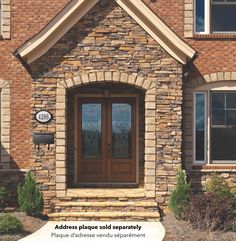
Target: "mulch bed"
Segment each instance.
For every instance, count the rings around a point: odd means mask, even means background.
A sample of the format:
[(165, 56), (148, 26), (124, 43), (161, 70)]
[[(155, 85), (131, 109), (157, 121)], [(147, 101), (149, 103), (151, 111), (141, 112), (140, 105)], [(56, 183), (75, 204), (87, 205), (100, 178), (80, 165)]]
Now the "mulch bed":
[(12, 213), (8, 213), (20, 219), (23, 225), (23, 229), (22, 233), (13, 235), (0, 235), (0, 240), (3, 241), (17, 241), (22, 238), (36, 231), (46, 224), (47, 220), (44, 218), (38, 218), (29, 216), (24, 213), (18, 212), (14, 212)]
[(162, 223), (166, 230), (166, 235), (164, 241), (236, 241), (236, 226), (235, 228), (235, 232), (213, 232), (206, 230), (206, 231), (194, 229), (191, 226), (188, 222), (184, 221), (177, 220), (172, 214), (167, 214), (163, 219)]

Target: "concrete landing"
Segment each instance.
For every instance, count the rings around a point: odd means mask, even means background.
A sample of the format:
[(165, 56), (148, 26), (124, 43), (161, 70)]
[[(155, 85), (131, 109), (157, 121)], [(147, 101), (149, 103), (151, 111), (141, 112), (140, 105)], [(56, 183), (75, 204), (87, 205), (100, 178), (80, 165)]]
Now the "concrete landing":
[(50, 221), (45, 225), (41, 229), (30, 235), (20, 240), (21, 241), (49, 241), (64, 240), (97, 241), (113, 241), (117, 240), (124, 241), (163, 241), (165, 234), (165, 230), (160, 222), (140, 222), (136, 221), (128, 222), (126, 221), (122, 222), (108, 221), (110, 222), (102, 221), (95, 222), (93, 221), (59, 221), (61, 222), (54, 221)]

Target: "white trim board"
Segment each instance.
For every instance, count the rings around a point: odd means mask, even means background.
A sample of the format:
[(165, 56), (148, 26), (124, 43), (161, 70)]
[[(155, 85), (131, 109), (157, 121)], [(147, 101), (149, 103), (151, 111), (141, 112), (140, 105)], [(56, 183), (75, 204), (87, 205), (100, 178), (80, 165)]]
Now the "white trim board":
[[(101, 0), (72, 0), (48, 25), (32, 38), (16, 50), (15, 55), (17, 56), (29, 64), (36, 60), (44, 54), (67, 32), (94, 6)], [(153, 12), (140, 0), (114, 0), (124, 10), (159, 44), (174, 58), (181, 63), (186, 64), (195, 54), (195, 50), (188, 45), (180, 38)]]

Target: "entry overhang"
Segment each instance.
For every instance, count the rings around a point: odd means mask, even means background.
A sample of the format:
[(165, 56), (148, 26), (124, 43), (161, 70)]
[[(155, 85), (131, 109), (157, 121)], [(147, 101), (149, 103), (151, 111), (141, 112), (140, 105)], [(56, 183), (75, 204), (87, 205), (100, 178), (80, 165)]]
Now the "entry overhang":
[[(14, 54), (28, 64), (29, 64), (39, 58), (44, 54), (61, 38), (100, 0), (72, 0), (50, 23), (32, 38), (16, 50)], [(188, 45), (171, 30), (161, 19), (140, 0), (113, 0), (123, 9), (165, 50), (174, 58), (184, 65), (195, 55), (195, 50)]]

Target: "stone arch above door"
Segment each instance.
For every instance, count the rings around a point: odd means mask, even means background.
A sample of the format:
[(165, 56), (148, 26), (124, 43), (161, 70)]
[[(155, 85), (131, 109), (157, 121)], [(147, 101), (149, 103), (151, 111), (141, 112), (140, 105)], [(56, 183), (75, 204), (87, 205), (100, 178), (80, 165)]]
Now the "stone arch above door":
[(110, 71), (104, 72), (106, 71), (101, 71), (99, 72), (90, 72), (92, 73), (78, 75), (68, 79), (60, 81), (59, 84), (60, 85), (65, 88), (71, 88), (82, 85), (91, 83), (108, 82), (113, 82), (117, 83), (118, 82), (128, 84), (142, 89), (146, 91), (147, 90), (155, 86), (151, 86), (152, 81), (148, 78), (145, 78), (137, 75)]
[(56, 192), (58, 197), (66, 195), (67, 184), (66, 175), (66, 94), (67, 90), (73, 88), (94, 83), (102, 83), (106, 82), (113, 83), (121, 83), (130, 85), (136, 88), (140, 88), (145, 91), (145, 173), (144, 180), (146, 197), (155, 198), (155, 167), (156, 135), (155, 127), (156, 107), (156, 88), (155, 79), (147, 78), (138, 75), (109, 71), (103, 72), (99, 71), (78, 75), (61, 81), (57, 83), (56, 112)]

